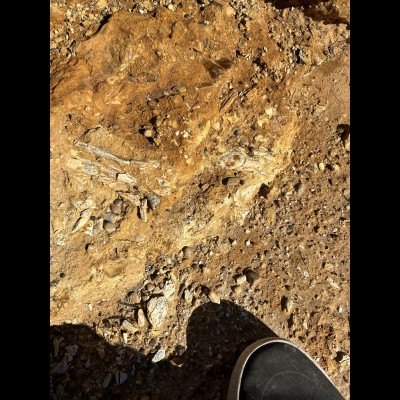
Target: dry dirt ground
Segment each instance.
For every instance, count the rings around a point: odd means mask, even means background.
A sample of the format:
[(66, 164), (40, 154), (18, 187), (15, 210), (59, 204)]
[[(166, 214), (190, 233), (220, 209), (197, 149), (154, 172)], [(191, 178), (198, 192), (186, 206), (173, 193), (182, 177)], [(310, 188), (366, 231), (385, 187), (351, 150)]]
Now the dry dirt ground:
[(51, 167), (50, 284), (50, 399), (224, 399), (235, 360), (248, 343), (271, 334), (286, 338), (307, 351), (323, 367), (347, 400), (349, 396), (349, 218), (350, 212), (349, 1), (308, 1), (218, 0), (94, 1), (50, 0), (50, 163)]

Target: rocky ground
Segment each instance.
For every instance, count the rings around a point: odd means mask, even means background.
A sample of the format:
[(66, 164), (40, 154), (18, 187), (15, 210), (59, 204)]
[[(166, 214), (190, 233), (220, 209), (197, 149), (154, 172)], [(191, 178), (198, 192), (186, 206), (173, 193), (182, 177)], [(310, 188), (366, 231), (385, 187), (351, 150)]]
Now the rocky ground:
[(271, 334), (286, 338), (303, 348), (323, 367), (347, 400), (349, 396), (349, 222), (350, 216), (349, 1), (182, 0), (132, 1), (50, 1), (51, 144), (50, 313), (50, 399), (224, 399), (235, 360), (248, 343)]

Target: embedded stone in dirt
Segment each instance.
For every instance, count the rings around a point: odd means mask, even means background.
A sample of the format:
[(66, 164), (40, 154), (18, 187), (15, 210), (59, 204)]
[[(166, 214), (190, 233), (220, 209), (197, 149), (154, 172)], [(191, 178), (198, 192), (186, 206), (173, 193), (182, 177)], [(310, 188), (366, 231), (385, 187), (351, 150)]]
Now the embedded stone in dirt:
[(184, 246), (182, 249), (183, 255), (185, 259), (187, 259), (193, 256), (194, 252), (194, 251), (193, 247), (188, 246)]
[(166, 352), (165, 354), (165, 349), (160, 348), (153, 356), (151, 361), (154, 363), (156, 363), (160, 361), (165, 358)]
[(121, 326), (122, 328), (131, 333), (134, 333), (138, 331), (138, 330), (132, 323), (127, 320), (124, 320)]
[(183, 297), (186, 302), (190, 304), (191, 303), (193, 298), (193, 294), (187, 289), (185, 289), (183, 293)]
[(113, 225), (115, 224), (109, 221), (104, 221), (103, 227), (106, 232), (111, 233), (115, 231), (116, 229), (115, 225)]
[(239, 184), (240, 183), (240, 179), (236, 177), (227, 177), (222, 180), (222, 183), (227, 186), (234, 186)]
[(216, 292), (211, 291), (208, 296), (211, 302), (218, 304), (220, 304), (220, 296), (215, 293)]
[(349, 364), (350, 362), (350, 356), (347, 354), (341, 351), (338, 351), (336, 355), (335, 360), (336, 361), (341, 364), (343, 365), (345, 364)]
[(246, 283), (246, 275), (236, 275), (234, 278), (236, 283), (239, 285), (244, 283), (245, 281)]
[(117, 385), (119, 385), (123, 383), (127, 380), (128, 375), (125, 372), (121, 371), (116, 371), (115, 374), (115, 378)]
[(252, 285), (253, 284), (260, 279), (260, 275), (255, 271), (253, 270), (250, 270), (246, 271), (246, 278), (248, 282)]
[(137, 314), (137, 324), (141, 327), (142, 327), (146, 324), (146, 320), (145, 315), (143, 309), (139, 308)]
[(156, 328), (162, 325), (166, 318), (168, 311), (168, 304), (166, 299), (164, 296), (155, 297), (150, 299), (147, 303), (147, 314), (148, 318), (152, 325)]
[(291, 311), (293, 308), (294, 303), (292, 299), (288, 298), (285, 296), (283, 296), (281, 302), (281, 306), (283, 311), (284, 310), (287, 312), (291, 312)]
[(174, 295), (175, 291), (175, 287), (174, 283), (170, 280), (169, 280), (167, 281), (166, 281), (164, 286), (162, 290), (162, 292), (167, 299)]

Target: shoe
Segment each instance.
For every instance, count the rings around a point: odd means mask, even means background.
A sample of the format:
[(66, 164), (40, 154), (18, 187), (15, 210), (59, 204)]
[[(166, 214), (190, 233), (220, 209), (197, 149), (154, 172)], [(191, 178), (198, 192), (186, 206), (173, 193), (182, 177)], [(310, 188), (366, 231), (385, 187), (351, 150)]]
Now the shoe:
[(253, 343), (244, 350), (239, 357), (232, 373), (228, 390), (227, 400), (340, 400), (344, 399), (326, 374), (310, 356), (287, 340), (279, 338), (266, 338)]

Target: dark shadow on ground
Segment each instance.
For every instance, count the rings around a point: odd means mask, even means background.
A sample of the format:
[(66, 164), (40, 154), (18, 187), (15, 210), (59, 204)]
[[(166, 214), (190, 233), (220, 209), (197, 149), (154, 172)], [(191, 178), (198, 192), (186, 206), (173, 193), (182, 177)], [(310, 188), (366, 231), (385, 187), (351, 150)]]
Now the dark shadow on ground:
[[(238, 356), (248, 345), (256, 340), (270, 336), (277, 336), (272, 331), (253, 315), (231, 302), (221, 300), (221, 304), (208, 303), (195, 309), (190, 318), (187, 329), (187, 349), (184, 342), (176, 347), (172, 356), (157, 363), (151, 361), (152, 355), (147, 356), (142, 353), (143, 349), (134, 349), (124, 346), (111, 346), (91, 329), (83, 325), (68, 325), (51, 326), (50, 331), (51, 379), (51, 399), (86, 399), (90, 400), (101, 399), (138, 399), (147, 394), (149, 400), (180, 400), (208, 400), (225, 399), (231, 373)], [(117, 379), (123, 378), (128, 377), (123, 383), (117, 385)], [(56, 352), (57, 342), (64, 338), (59, 344), (59, 350)]]

